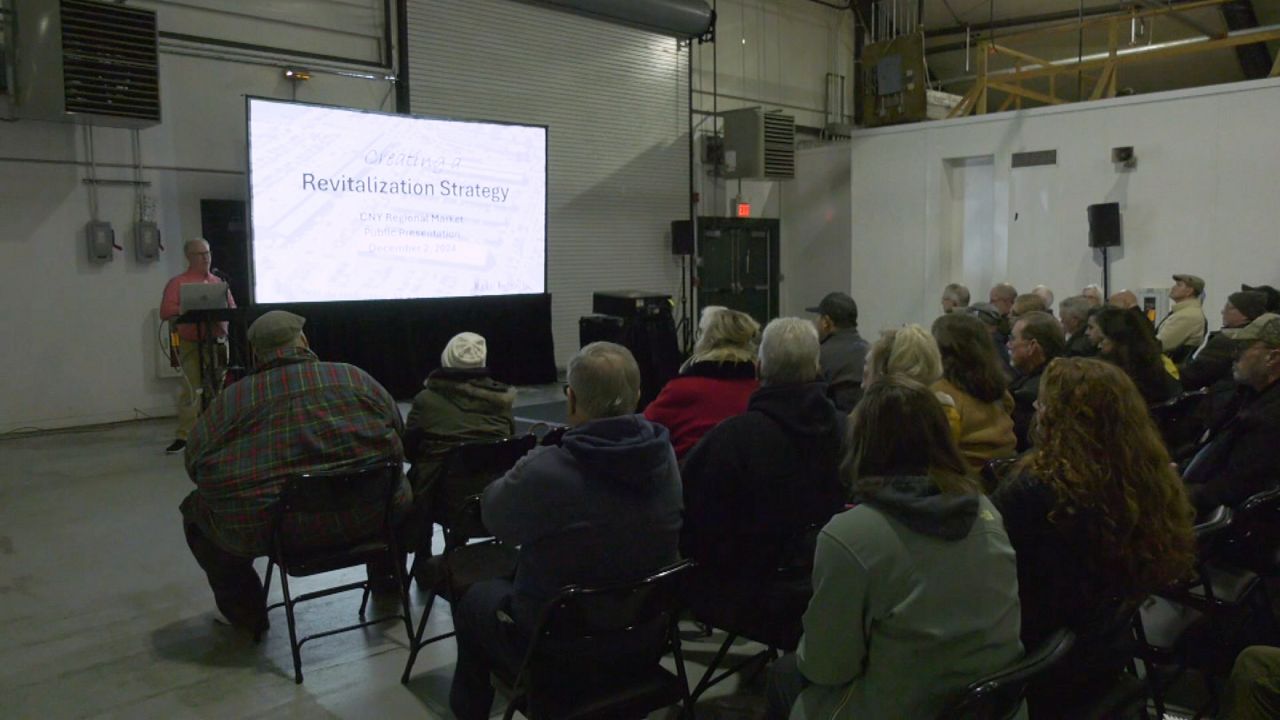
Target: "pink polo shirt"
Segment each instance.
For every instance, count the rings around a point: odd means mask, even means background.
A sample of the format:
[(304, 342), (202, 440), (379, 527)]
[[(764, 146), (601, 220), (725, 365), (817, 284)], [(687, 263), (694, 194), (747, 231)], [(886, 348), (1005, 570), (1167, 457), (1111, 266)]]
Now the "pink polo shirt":
[[(222, 283), (220, 279), (210, 273), (199, 274), (189, 270), (170, 279), (164, 288), (160, 310), (160, 320), (170, 320), (180, 314), (180, 286), (190, 283)], [(199, 339), (199, 331), (197, 325), (184, 323), (177, 326), (180, 339), (193, 343)], [(220, 337), (225, 336), (227, 332), (227, 323), (221, 322), (215, 331), (215, 336)], [(233, 295), (228, 287), (228, 306), (232, 308), (236, 307)]]

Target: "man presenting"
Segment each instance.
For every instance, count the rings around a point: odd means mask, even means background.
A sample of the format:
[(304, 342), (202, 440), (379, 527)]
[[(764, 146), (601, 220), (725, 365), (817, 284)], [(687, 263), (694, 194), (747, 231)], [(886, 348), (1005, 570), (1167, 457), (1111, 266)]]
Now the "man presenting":
[[(206, 389), (202, 375), (200, 329), (196, 324), (182, 323), (176, 328), (179, 339), (178, 356), (185, 383), (178, 407), (178, 426), (175, 433), (175, 439), (165, 450), (170, 454), (181, 452), (186, 446), (188, 436), (200, 411), (203, 391), (215, 393), (221, 389), (222, 373), (226, 363), (226, 322), (215, 325), (213, 338), (205, 338), (203, 342), (215, 344), (215, 352), (210, 354), (218, 366), (213, 375), (216, 379), (215, 387)], [(210, 246), (204, 239), (196, 238), (185, 243), (184, 251), (188, 264), (187, 270), (169, 280), (164, 289), (160, 309), (160, 320), (171, 321), (180, 314), (180, 286), (194, 283), (218, 283), (223, 282), (211, 273), (212, 262)], [(227, 294), (228, 307), (236, 307), (229, 288)]]
[[(300, 473), (356, 468), (382, 461), (402, 462), (402, 421), (396, 402), (380, 384), (361, 370), (348, 364), (321, 362), (311, 350), (302, 329), (305, 319), (278, 309), (264, 314), (248, 328), (248, 338), (258, 365), (254, 372), (218, 396), (194, 424), (184, 458), (187, 472), (196, 487), (181, 504), (186, 540), (199, 565), (206, 573), (219, 610), (231, 624), (258, 636), (267, 626), (264, 590), (252, 560), (269, 552), (273, 505), (279, 500), (286, 478)], [(303, 548), (332, 546), (365, 538), (382, 525), (385, 506), (380, 503), (313, 517), (295, 527), (285, 527), (286, 542)], [(408, 484), (401, 476), (395, 504), (397, 513), (407, 512), (412, 500)], [(375, 570), (371, 581), (382, 581)]]

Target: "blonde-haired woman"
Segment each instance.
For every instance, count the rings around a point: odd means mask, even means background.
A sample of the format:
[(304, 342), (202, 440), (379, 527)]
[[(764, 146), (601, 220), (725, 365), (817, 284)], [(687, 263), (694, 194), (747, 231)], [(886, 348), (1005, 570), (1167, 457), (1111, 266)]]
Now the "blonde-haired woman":
[[(885, 330), (869, 352), (865, 373), (865, 382), (868, 387), (878, 379), (894, 375), (908, 378), (928, 387), (940, 380), (943, 375), (942, 359), (936, 342), (932, 335), (919, 324), (910, 324), (902, 327)], [(960, 434), (960, 417), (954, 399), (945, 392), (937, 391), (935, 395), (942, 406), (954, 438), (958, 439)]]
[(669, 381), (644, 411), (645, 418), (668, 428), (678, 460), (682, 458), (710, 429), (726, 418), (746, 411), (749, 396), (758, 388), (755, 367), (755, 356), (760, 336), (760, 325), (750, 315), (721, 306), (708, 306), (702, 310), (699, 326), (699, 337), (690, 357), (681, 368), (679, 376)]

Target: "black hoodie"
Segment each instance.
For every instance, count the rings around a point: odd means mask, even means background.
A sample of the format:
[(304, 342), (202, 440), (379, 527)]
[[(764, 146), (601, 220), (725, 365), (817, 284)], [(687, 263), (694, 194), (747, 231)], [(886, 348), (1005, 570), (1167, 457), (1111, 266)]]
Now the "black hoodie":
[(826, 383), (812, 383), (761, 387), (750, 397), (747, 413), (729, 418), (711, 430), (687, 456), (682, 471), (685, 505), (685, 526), (682, 535), (682, 551), (706, 567), (734, 574), (756, 574), (794, 563), (790, 553), (808, 553), (811, 562), (812, 546), (796, 548), (795, 539), (822, 525), (845, 505), (845, 493), (837, 473), (845, 419), (828, 399)]

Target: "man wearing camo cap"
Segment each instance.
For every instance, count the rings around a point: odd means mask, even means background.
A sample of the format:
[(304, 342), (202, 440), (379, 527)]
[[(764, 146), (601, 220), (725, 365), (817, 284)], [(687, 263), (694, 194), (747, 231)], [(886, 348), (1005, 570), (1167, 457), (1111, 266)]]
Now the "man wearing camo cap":
[(1274, 450), (1280, 442), (1280, 315), (1267, 312), (1242, 328), (1222, 331), (1236, 343), (1233, 373), (1240, 389), (1230, 404), (1211, 424), (1207, 440), (1185, 470), (1184, 479), (1198, 511), (1204, 513), (1219, 505), (1237, 506), (1252, 495), (1274, 488), (1280, 479), (1280, 458)]

